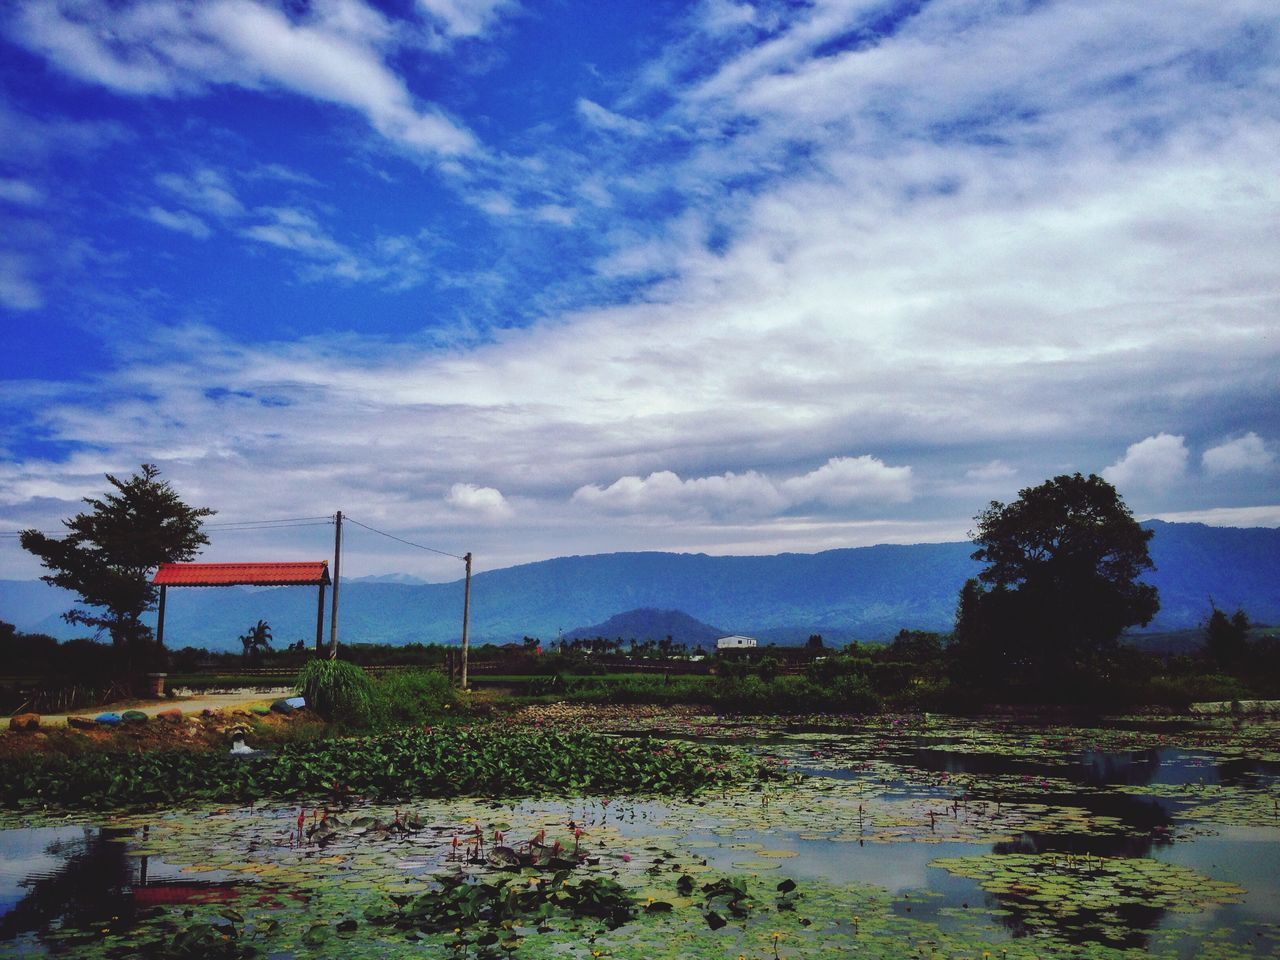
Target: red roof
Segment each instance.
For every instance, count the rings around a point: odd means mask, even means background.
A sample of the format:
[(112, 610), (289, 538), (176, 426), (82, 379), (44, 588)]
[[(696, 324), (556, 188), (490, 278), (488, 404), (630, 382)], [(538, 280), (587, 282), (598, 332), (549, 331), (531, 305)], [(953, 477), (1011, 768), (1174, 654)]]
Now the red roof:
[(166, 563), (160, 565), (152, 581), (155, 585), (172, 586), (220, 586), (243, 585), (271, 586), (280, 585), (317, 585), (331, 583), (326, 561), (310, 562), (216, 563)]

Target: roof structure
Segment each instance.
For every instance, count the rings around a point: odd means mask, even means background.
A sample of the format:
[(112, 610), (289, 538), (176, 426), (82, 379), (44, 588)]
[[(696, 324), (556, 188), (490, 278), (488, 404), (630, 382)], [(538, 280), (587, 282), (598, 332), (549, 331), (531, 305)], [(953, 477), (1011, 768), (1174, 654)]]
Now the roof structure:
[(152, 580), (156, 586), (211, 587), (242, 585), (257, 586), (310, 586), (327, 585), (331, 583), (326, 561), (302, 562), (218, 563), (166, 563), (160, 565)]

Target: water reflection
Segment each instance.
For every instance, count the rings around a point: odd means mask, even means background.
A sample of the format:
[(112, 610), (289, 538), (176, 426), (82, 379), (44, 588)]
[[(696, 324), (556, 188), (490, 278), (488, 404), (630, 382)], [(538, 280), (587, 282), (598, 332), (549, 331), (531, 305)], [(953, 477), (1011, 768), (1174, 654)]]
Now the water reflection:
[(0, 940), (12, 940), (22, 933), (46, 933), (54, 925), (90, 929), (132, 923), (135, 909), (130, 892), (139, 875), (140, 863), (128, 856), (125, 842), (134, 832), (130, 829), (52, 828), (3, 832), (4, 848), (0, 852), (4, 865), (3, 886), (5, 913), (0, 918)]
[(164, 905), (231, 901), (240, 895), (240, 884), (211, 875), (193, 880), (157, 858), (131, 855), (129, 841), (146, 838), (149, 829), (81, 826), (0, 831), (0, 941), (13, 941), (30, 935), (45, 936), (53, 929), (94, 931), (126, 929), (150, 914), (151, 908)]

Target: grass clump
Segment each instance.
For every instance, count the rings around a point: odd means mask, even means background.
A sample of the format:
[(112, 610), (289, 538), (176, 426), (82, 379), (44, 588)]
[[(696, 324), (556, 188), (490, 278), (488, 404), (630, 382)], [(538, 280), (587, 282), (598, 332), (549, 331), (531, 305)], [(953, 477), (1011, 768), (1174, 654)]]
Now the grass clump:
[(335, 659), (316, 659), (308, 662), (300, 671), (298, 683), (307, 706), (328, 721), (357, 729), (367, 728), (373, 724), (376, 714), (374, 685), (367, 673), (355, 664)]

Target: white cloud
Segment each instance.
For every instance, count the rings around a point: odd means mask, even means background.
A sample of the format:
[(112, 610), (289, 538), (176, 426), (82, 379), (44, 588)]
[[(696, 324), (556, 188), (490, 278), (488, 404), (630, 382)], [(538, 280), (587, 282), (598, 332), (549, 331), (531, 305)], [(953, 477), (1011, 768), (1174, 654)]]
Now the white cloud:
[(418, 6), (431, 18), (443, 24), (446, 33), (455, 37), (475, 37), (485, 34), (496, 22), (501, 14), (518, 10), (518, 4), (513, 0), (418, 0)]
[(738, 474), (732, 473), (684, 480), (671, 471), (659, 471), (644, 477), (626, 475), (606, 487), (585, 484), (572, 494), (575, 502), (608, 512), (639, 513), (654, 515), (696, 513), (717, 516), (740, 514), (758, 516), (774, 513), (785, 507), (786, 502), (772, 481), (755, 471)]
[(782, 491), (795, 504), (814, 502), (835, 506), (842, 506), (859, 503), (902, 503), (914, 498), (911, 466), (890, 467), (878, 458), (864, 455), (859, 457), (834, 457), (821, 467), (805, 475), (789, 478), (780, 485)]
[(452, 506), (460, 510), (493, 519), (504, 519), (510, 517), (514, 511), (501, 492), (494, 487), (484, 487), (469, 483), (455, 483), (451, 487), (445, 499)]
[(268, 163), (259, 165), (244, 173), (247, 178), (258, 180), (271, 180), (314, 187), (321, 185), (320, 181), (305, 173), (279, 163)]
[(715, 34), (731, 31), (756, 24), (760, 18), (759, 13), (751, 3), (747, 2), (738, 3), (731, 0), (706, 0), (699, 12), (700, 24), (708, 33)]
[(236, 217), (244, 213), (244, 207), (225, 177), (217, 171), (206, 168), (197, 171), (189, 176), (171, 173), (158, 175), (155, 179), (156, 183), (183, 201), (187, 205), (206, 213), (222, 218)]
[(187, 211), (169, 211), (157, 206), (152, 206), (143, 214), (145, 218), (169, 230), (187, 234), (197, 239), (207, 239), (211, 234), (211, 230), (205, 222), (195, 215)]
[(333, 237), (313, 213), (293, 206), (255, 209), (253, 217), (261, 222), (247, 226), (240, 231), (244, 237), (298, 254), (309, 264), (298, 272), (306, 280), (331, 279), (356, 282), (382, 282), (390, 289), (405, 290), (423, 282), (428, 268), (430, 237), (424, 233), (417, 236), (383, 236), (357, 250)]
[(573, 209), (557, 204), (544, 204), (534, 210), (534, 216), (539, 220), (567, 227), (572, 225), (575, 219)]
[(0, 201), (23, 206), (40, 206), (46, 201), (46, 194), (41, 188), (22, 180), (11, 178), (0, 178)]
[(672, 471), (657, 471), (645, 477), (623, 476), (605, 488), (594, 484), (583, 485), (572, 495), (575, 502), (610, 512), (663, 514), (695, 512), (713, 516), (771, 516), (793, 507), (816, 503), (837, 508), (869, 503), (901, 503), (913, 498), (911, 467), (889, 467), (876, 457), (833, 457), (814, 471), (776, 481), (754, 470), (684, 480)]
[(0, 305), (16, 311), (32, 310), (43, 306), (44, 299), (39, 288), (30, 276), (30, 264), (27, 258), (18, 254), (0, 251)]
[(267, 222), (245, 228), (243, 234), (253, 239), (319, 259), (342, 261), (353, 259), (348, 251), (325, 231), (313, 214), (306, 211), (294, 208), (265, 208), (255, 212), (261, 217), (267, 217)]
[(1155, 514), (1155, 518), (1171, 522), (1194, 523), (1203, 523), (1210, 526), (1233, 527), (1280, 527), (1280, 504), (1232, 508), (1213, 508), (1202, 510), (1163, 512)]
[(1183, 436), (1161, 433), (1130, 445), (1121, 459), (1103, 470), (1103, 477), (1121, 489), (1138, 488), (1162, 489), (1175, 483), (1185, 476), (1189, 453)]
[(86, 120), (72, 120), (61, 117), (36, 117), (23, 112), (4, 102), (0, 102), (0, 156), (27, 162), (44, 159), (55, 154), (87, 154), (112, 143), (128, 140), (130, 136), (122, 124), (112, 121)]
[(475, 196), (472, 201), (478, 208), (492, 216), (499, 217), (508, 217), (514, 215), (517, 211), (514, 201), (509, 197), (497, 191), (488, 191)]
[(220, 0), (188, 5), (171, 4), (166, 0), (142, 0), (122, 6), (100, 0), (48, 3), (37, 0), (20, 5), (14, 21), (16, 38), (68, 74), (122, 93), (143, 96), (197, 95), (207, 87), (227, 84), (249, 89), (274, 88), (359, 111), (380, 134), (415, 151), (447, 157), (472, 152), (477, 146), (471, 134), (431, 104), (419, 105), (399, 76), (386, 63), (388, 48), (397, 34), (381, 14), (352, 0), (329, 0), (308, 18), (294, 21), (278, 10), (253, 0)]
[(965, 478), (971, 480), (979, 482), (991, 482), (1002, 481), (1011, 479), (1017, 475), (1017, 470), (998, 458), (983, 465), (965, 470)]
[(1275, 462), (1275, 455), (1255, 432), (1251, 431), (1243, 436), (1206, 450), (1202, 456), (1203, 467), (1211, 474), (1220, 474), (1232, 472), (1258, 472), (1268, 470)]
[(631, 136), (643, 136), (649, 128), (643, 123), (614, 112), (586, 98), (578, 98), (576, 106), (578, 113), (586, 123), (595, 128), (612, 132), (621, 133)]

